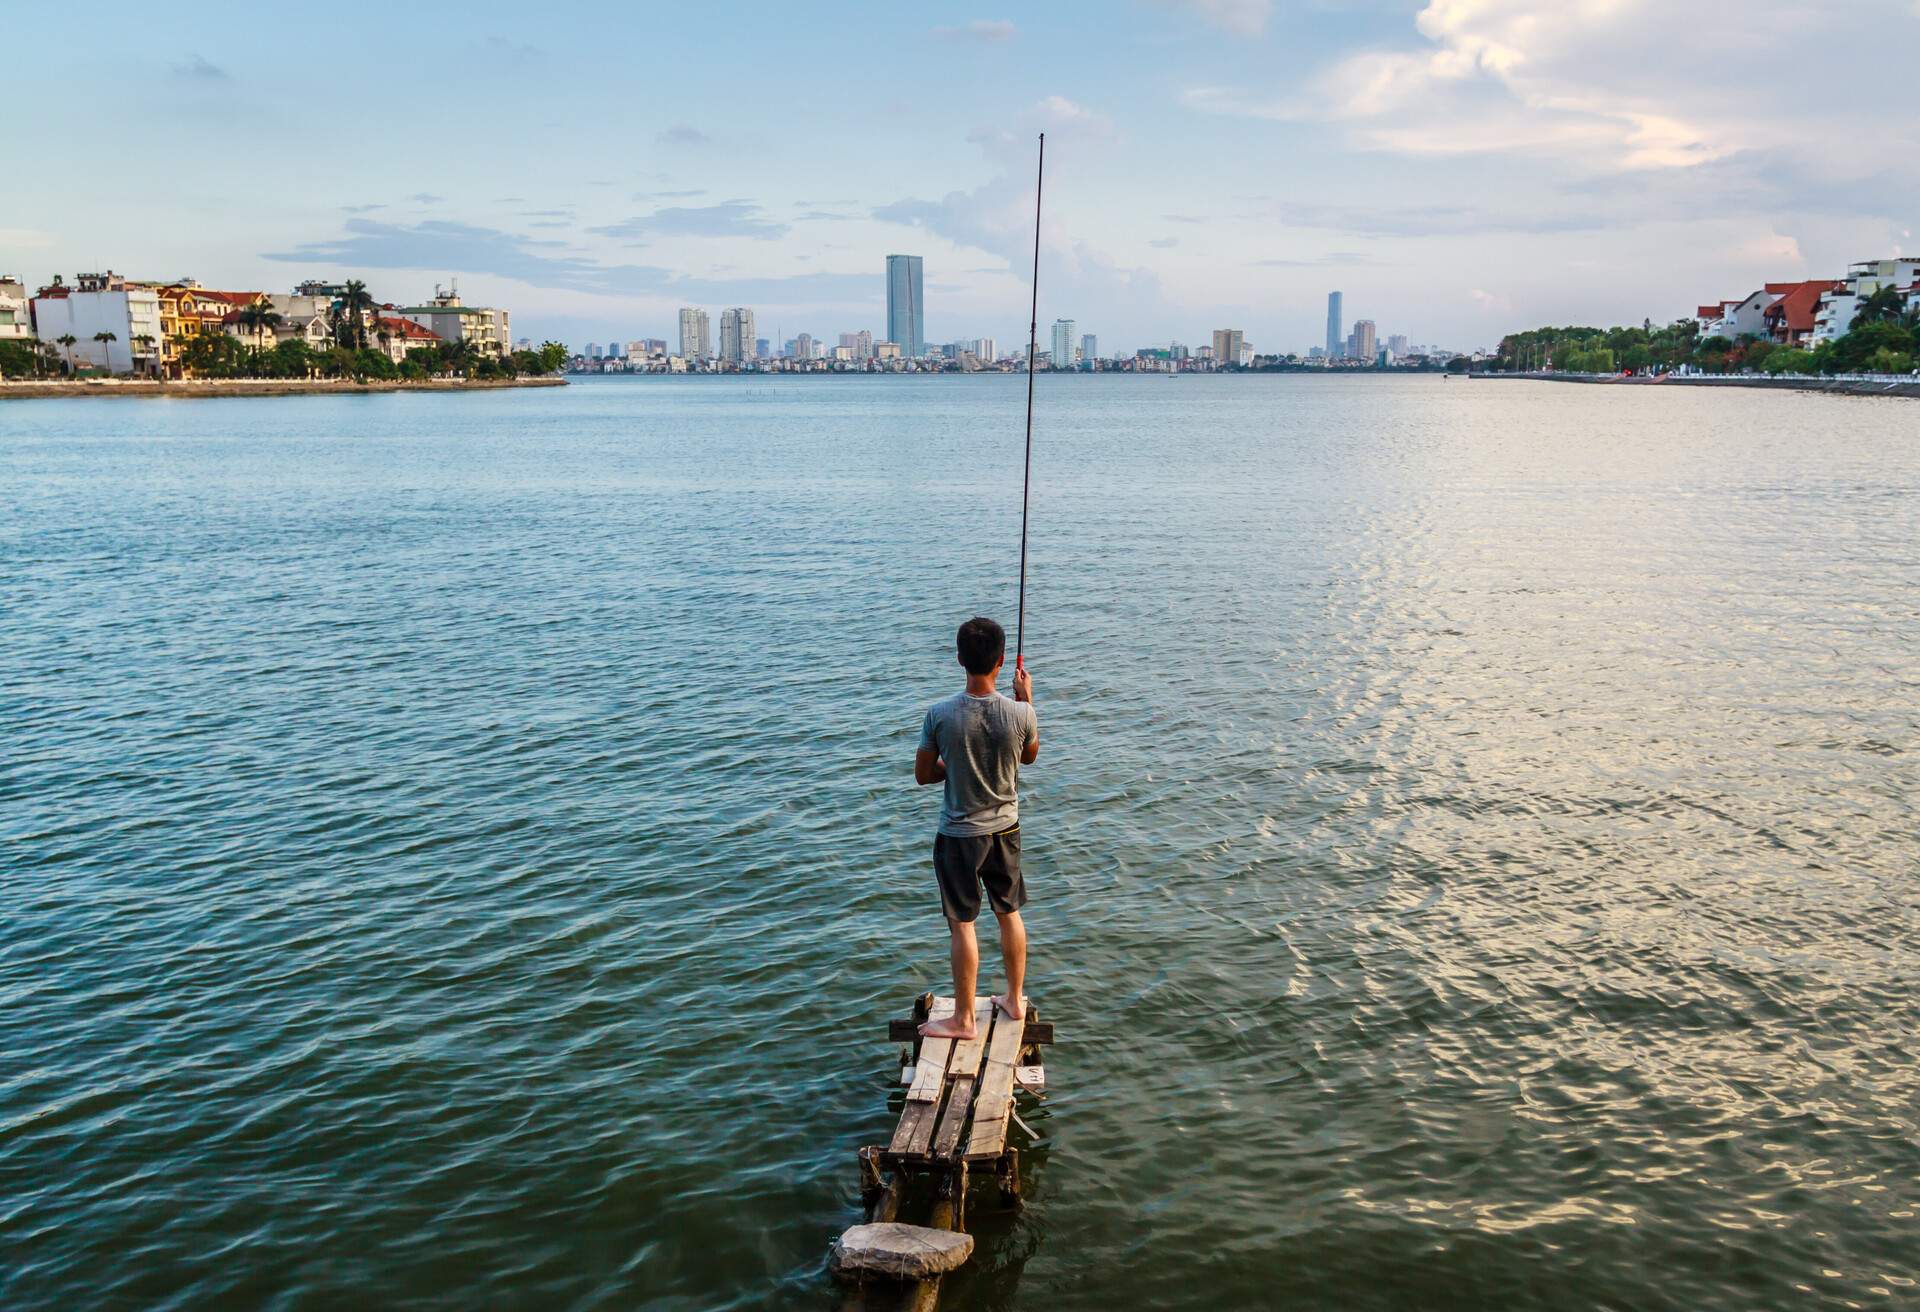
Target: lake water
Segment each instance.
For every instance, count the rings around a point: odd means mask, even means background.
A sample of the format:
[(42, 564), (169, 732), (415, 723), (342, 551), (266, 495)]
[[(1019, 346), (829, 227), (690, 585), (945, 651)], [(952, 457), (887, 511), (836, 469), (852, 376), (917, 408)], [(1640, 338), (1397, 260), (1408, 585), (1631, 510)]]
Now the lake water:
[[(1021, 378), (589, 380), (558, 391), (226, 401), (65, 400), (0, 403), (0, 1305), (7, 1307), (830, 1307), (825, 1245), (857, 1217), (855, 1147), (888, 1137), (897, 1057), (883, 1027), (944, 977), (944, 935), (928, 864), (937, 798), (909, 773), (924, 704), (956, 688), (955, 623), (1015, 606)], [(1462, 381), (1107, 377), (1040, 380), (1028, 641), (1045, 750), (1023, 777), (1034, 995), (1060, 1030), (1018, 1217), (975, 1199), (978, 1253), (946, 1307), (1729, 1308), (1920, 1305), (1920, 817), (1920, 404), (1749, 392)]]

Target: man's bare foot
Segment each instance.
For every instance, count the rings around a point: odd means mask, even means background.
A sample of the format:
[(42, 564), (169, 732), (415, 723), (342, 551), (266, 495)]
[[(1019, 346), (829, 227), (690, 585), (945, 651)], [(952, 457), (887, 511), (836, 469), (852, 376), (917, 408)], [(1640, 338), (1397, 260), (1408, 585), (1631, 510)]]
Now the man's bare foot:
[(1007, 995), (995, 995), (992, 1000), (996, 1008), (1011, 1019), (1018, 1020), (1023, 1020), (1028, 1000), (1023, 994), (1018, 1000), (1012, 999)]
[(977, 1036), (971, 1013), (964, 1017), (953, 1016), (927, 1022), (919, 1025), (919, 1032), (924, 1038), (943, 1039), (970, 1040)]

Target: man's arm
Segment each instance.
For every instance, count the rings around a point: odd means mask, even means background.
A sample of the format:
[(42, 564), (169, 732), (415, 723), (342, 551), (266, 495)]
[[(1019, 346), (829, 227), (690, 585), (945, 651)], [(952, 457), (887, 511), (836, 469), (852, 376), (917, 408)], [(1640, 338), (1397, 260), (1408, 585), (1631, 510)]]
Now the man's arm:
[(916, 752), (914, 764), (915, 781), (919, 786), (945, 782), (946, 770), (936, 750), (921, 749)]
[[(1032, 700), (1031, 674), (1023, 669), (1016, 669), (1013, 681), (1015, 701), (1031, 705)], [(1033, 728), (1022, 750), (1020, 760), (1022, 764), (1032, 764), (1037, 758), (1039, 751), (1039, 739), (1036, 716), (1033, 722)]]

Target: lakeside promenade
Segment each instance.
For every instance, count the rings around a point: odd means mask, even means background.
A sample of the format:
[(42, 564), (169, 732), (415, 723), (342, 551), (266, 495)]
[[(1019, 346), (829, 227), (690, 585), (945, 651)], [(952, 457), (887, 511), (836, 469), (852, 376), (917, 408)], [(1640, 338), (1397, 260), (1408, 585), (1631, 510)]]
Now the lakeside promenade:
[(1834, 378), (1811, 376), (1778, 377), (1711, 375), (1628, 375), (1538, 371), (1515, 373), (1474, 372), (1465, 376), (1474, 381), (1494, 380), (1531, 381), (1627, 386), (1686, 386), (1812, 392), (1841, 395), (1903, 397), (1920, 399), (1920, 378), (1858, 376)]
[(0, 381), (0, 400), (53, 397), (131, 396), (188, 398), (317, 395), (388, 392), (442, 392), (567, 386), (567, 378), (555, 376), (539, 376), (509, 379), (438, 378), (421, 380), (255, 379), (185, 380), (166, 381), (105, 379)]

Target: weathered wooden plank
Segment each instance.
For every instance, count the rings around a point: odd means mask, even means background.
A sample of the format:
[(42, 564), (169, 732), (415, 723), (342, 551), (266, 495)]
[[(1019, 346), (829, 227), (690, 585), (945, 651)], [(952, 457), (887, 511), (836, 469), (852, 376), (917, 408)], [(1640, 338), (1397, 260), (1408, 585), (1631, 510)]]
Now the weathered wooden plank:
[(888, 1148), (890, 1154), (909, 1156), (924, 1155), (935, 1131), (939, 1104), (927, 1102), (908, 1102), (904, 1109)]
[(935, 1157), (951, 1157), (960, 1145), (977, 1083), (978, 1071), (997, 1020), (1004, 1021), (996, 1012), (990, 1000), (982, 999), (977, 1002), (975, 1012), (976, 1038), (956, 1042), (948, 1067), (950, 1093), (930, 1150)]
[(947, 1067), (947, 1075), (950, 1080), (963, 1076), (977, 1075), (996, 1013), (990, 999), (979, 999), (975, 1005), (975, 1037), (970, 1040), (955, 1041), (952, 1054)]
[[(1055, 1041), (1055, 1027), (1053, 1022), (1030, 1019), (1026, 1022), (1023, 1038), (1024, 1045), (1051, 1044)], [(889, 1041), (907, 1043), (914, 1042), (920, 1038), (918, 1030), (919, 1020), (907, 1019), (889, 1020)]]
[(1015, 1069), (1015, 1081), (1019, 1087), (1034, 1093), (1044, 1092), (1046, 1085), (1045, 1069), (1043, 1065), (1018, 1065)]
[(1014, 1080), (1015, 1065), (1023, 1042), (1023, 1026), (1009, 1024), (996, 1029), (989, 1042), (986, 1058), (974, 1095), (973, 1126), (965, 1154), (967, 1158), (997, 1157), (1004, 1147)]
[[(922, 1042), (915, 1069), (915, 1077), (906, 1097), (910, 1103), (938, 1102), (944, 1081), (947, 1067), (954, 1045), (954, 1040), (926, 1038)], [(929, 1020), (945, 1019), (953, 1014), (953, 1000), (949, 998), (935, 998), (929, 1014)]]

